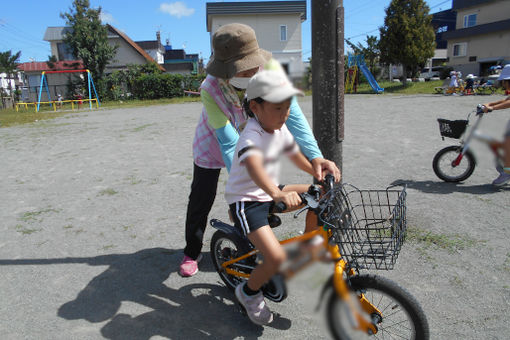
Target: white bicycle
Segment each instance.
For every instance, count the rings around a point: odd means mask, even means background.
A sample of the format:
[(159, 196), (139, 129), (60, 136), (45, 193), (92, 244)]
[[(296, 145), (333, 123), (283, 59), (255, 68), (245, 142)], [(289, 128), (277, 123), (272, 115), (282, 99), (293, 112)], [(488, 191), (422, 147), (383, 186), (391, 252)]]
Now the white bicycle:
[(433, 160), (433, 169), (436, 175), (442, 180), (446, 182), (460, 182), (464, 181), (470, 177), (474, 171), (476, 166), (476, 159), (473, 153), (470, 149), (471, 143), (474, 139), (486, 143), (495, 156), (496, 168), (500, 174), (503, 170), (503, 158), (499, 147), (500, 141), (492, 137), (485, 135), (478, 131), (478, 127), (482, 119), (485, 115), (483, 111), (483, 105), (479, 104), (475, 110), (477, 119), (465, 138), (462, 138), (469, 125), (469, 121), (472, 111), (468, 116), (466, 120), (457, 120), (453, 121), (444, 119), (438, 119), (440, 129), (440, 133), (444, 141), (444, 137), (459, 139), (459, 145), (451, 145), (440, 150), (435, 156)]

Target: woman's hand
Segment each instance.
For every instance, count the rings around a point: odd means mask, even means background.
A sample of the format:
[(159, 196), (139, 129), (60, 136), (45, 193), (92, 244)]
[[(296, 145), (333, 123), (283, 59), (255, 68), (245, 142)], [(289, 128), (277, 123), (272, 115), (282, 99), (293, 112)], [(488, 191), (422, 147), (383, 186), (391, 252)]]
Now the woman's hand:
[(291, 191), (287, 192), (281, 191), (272, 197), (275, 202), (275, 203), (282, 202), (286, 205), (287, 210), (292, 210), (300, 206), (302, 203), (301, 199), (299, 195), (296, 191)]
[(318, 157), (311, 161), (314, 173), (314, 176), (317, 180), (322, 181), (327, 173), (329, 173), (333, 175), (337, 184), (341, 178), (341, 173), (335, 163), (329, 160), (322, 158)]

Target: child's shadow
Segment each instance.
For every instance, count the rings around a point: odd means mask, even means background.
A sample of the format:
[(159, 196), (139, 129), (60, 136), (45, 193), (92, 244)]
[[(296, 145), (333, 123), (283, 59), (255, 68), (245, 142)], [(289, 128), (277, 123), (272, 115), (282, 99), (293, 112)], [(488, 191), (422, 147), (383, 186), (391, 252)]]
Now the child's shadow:
[[(76, 262), (85, 262), (91, 265), (109, 265), (108, 269), (93, 279), (78, 295), (75, 300), (67, 302), (58, 309), (58, 316), (69, 320), (84, 319), (94, 323), (110, 320), (101, 330), (103, 336), (110, 339), (149, 339), (153, 336), (158, 335), (174, 339), (193, 339), (210, 338), (231, 339), (239, 337), (256, 338), (262, 334), (263, 328), (253, 324), (240, 312), (234, 297), (224, 286), (204, 283), (181, 285), (183, 279), (174, 280), (178, 289), (171, 288), (164, 284), (171, 273), (175, 274), (183, 252), (157, 248), (152, 248), (129, 254), (100, 256)], [(124, 313), (118, 313), (122, 302), (134, 302), (153, 310), (133, 317)], [(284, 329), (290, 328), (290, 320), (277, 317), (272, 327)], [(201, 269), (211, 270), (205, 262)]]

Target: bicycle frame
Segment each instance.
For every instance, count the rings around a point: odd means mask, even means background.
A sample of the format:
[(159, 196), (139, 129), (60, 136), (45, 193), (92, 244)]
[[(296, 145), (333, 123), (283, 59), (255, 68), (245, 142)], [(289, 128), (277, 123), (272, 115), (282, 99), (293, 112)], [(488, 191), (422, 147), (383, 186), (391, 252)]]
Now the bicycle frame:
[[(368, 334), (377, 334), (377, 327), (372, 323), (368, 321), (359, 313), (355, 307), (355, 301), (353, 301), (351, 291), (347, 282), (344, 278), (344, 274), (348, 277), (356, 275), (355, 270), (349, 267), (347, 262), (343, 259), (340, 253), (338, 245), (329, 243), (332, 232), (320, 225), (316, 230), (288, 239), (280, 241), (281, 246), (299, 242), (307, 241), (318, 235), (322, 236), (324, 241), (322, 245), (330, 255), (332, 260), (335, 264), (333, 279), (333, 285), (335, 293), (343, 300), (347, 303), (356, 323), (353, 327)], [(230, 275), (241, 277), (248, 279), (251, 274), (243, 273), (228, 267), (251, 256), (256, 255), (259, 251), (255, 249), (241, 256), (222, 263), (223, 270)], [(358, 302), (363, 310), (370, 315), (377, 314), (382, 317), (382, 312), (375, 307), (362, 293), (358, 298)], [(285, 273), (285, 277), (289, 279), (307, 266), (302, 266), (295, 271), (292, 270)], [(309, 263), (319, 261), (319, 258), (312, 258)]]
[(485, 143), (489, 146), (490, 149), (494, 154), (497, 160), (501, 157), (498, 152), (498, 147), (494, 145), (494, 142), (497, 142), (497, 140), (489, 136), (484, 135), (478, 131), (478, 127), (484, 115), (483, 111), (477, 113), (478, 118), (471, 129), (469, 134), (465, 140), (461, 140), (460, 143), (462, 147), (462, 150), (457, 157), (451, 164), (455, 167), (459, 165), (462, 159), (469, 148), (472, 140), (475, 139)]

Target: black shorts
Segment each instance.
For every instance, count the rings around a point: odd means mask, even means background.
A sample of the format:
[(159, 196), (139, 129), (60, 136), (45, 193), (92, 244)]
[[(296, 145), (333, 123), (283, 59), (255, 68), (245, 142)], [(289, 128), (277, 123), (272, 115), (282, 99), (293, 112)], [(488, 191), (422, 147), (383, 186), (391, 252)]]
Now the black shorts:
[(235, 227), (240, 229), (242, 233), (246, 236), (250, 233), (266, 225), (269, 225), (268, 216), (274, 205), (273, 201), (264, 202), (250, 201), (240, 201), (230, 205), (230, 210), (235, 223)]

